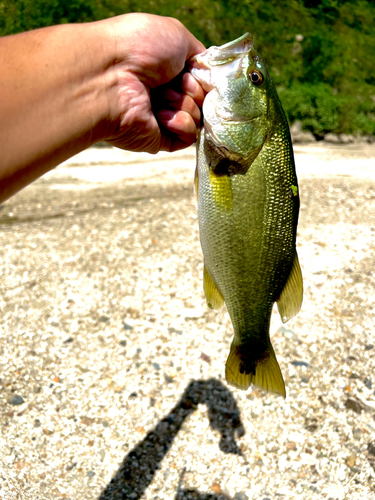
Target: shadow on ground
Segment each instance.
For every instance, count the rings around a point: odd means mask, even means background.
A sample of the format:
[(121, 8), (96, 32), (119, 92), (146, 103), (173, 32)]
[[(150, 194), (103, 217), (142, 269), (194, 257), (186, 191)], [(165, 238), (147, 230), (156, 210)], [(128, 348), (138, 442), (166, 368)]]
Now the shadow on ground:
[[(221, 436), (218, 448), (225, 453), (243, 455), (236, 442), (236, 437), (242, 437), (245, 432), (240, 417), (240, 412), (232, 393), (218, 380), (212, 378), (207, 380), (196, 380), (191, 382), (186, 389), (180, 400), (167, 416), (161, 421), (147, 435), (125, 458), (118, 471), (100, 495), (99, 500), (111, 500), (140, 499), (147, 488), (150, 484), (164, 457), (169, 450), (175, 437), (186, 419), (197, 409), (198, 404), (205, 404), (208, 409), (208, 416), (211, 428), (219, 431)], [(190, 499), (199, 500), (218, 500), (222, 495), (200, 493), (192, 489), (183, 489), (179, 484), (176, 500)]]

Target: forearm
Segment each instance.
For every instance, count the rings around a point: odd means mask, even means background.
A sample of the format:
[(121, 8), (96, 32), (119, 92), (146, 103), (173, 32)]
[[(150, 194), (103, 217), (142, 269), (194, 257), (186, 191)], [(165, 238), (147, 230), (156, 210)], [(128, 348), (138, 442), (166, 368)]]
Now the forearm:
[(101, 140), (105, 140), (118, 147), (132, 151), (145, 151), (156, 154), (159, 150), (174, 151), (194, 143), (200, 120), (199, 106), (203, 104), (204, 92), (192, 76), (186, 73), (181, 76), (187, 60), (205, 48), (178, 20), (146, 14), (126, 14), (110, 19), (89, 24), (56, 26), (0, 39), (0, 203), (66, 159)]
[(0, 202), (4, 200), (61, 162), (102, 139), (103, 122), (108, 118), (109, 100), (111, 91), (115, 86), (115, 75), (109, 71), (111, 54), (109, 47), (105, 47), (105, 29), (97, 29), (97, 23), (81, 25), (65, 25), (48, 28), (0, 39)]

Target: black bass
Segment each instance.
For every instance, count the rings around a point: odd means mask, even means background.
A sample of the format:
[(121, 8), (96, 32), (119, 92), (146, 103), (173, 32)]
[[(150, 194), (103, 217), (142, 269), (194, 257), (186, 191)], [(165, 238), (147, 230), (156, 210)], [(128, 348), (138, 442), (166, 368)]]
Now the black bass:
[(195, 187), (197, 196), (200, 237), (204, 258), (204, 291), (209, 307), (220, 308), (225, 301), (234, 329), (234, 336), (226, 366), (226, 378), (228, 383), (245, 390), (251, 385), (285, 396), (285, 384), (269, 336), (270, 316), (275, 301), (283, 322), (287, 321), (299, 311), (302, 303), (303, 289), (302, 276), (295, 245), (299, 208), (299, 194), (291, 140), (287, 120), (264, 61), (254, 49), (251, 34), (246, 34), (238, 39), (220, 47), (212, 47), (191, 59), (190, 71), (208, 93), (203, 104), (204, 125), (198, 139)]

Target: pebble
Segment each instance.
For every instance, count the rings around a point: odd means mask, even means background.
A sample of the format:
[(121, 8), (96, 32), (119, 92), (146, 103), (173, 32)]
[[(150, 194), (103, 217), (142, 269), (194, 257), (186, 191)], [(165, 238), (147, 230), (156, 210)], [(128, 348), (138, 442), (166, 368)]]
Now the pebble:
[(9, 404), (14, 405), (20, 405), (24, 403), (24, 399), (21, 396), (17, 395), (13, 395), (9, 400)]
[(348, 467), (351, 468), (356, 464), (357, 456), (354, 454), (352, 454), (347, 457), (345, 462)]
[(372, 383), (370, 379), (366, 378), (364, 380), (364, 384), (368, 389), (372, 389)]
[(350, 398), (350, 397), (345, 401), (344, 406), (348, 409), (350, 409), (359, 414), (363, 411), (368, 412), (374, 411), (373, 408), (366, 404), (358, 398)]
[(249, 500), (249, 497), (243, 492), (238, 492), (234, 495), (233, 500)]
[(294, 366), (299, 366), (308, 367), (309, 365), (309, 363), (302, 361), (291, 361), (291, 364)]

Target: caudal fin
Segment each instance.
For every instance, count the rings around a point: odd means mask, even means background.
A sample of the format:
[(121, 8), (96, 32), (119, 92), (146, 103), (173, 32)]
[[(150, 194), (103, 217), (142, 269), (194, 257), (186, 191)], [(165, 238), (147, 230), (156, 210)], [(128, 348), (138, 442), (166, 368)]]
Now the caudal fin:
[(256, 362), (254, 372), (247, 373), (244, 369), (244, 357), (240, 353), (238, 346), (231, 346), (231, 350), (227, 360), (225, 372), (227, 383), (243, 390), (247, 390), (251, 384), (265, 391), (286, 396), (285, 385), (281, 371), (276, 358), (275, 353), (271, 344), (269, 346), (261, 359)]

